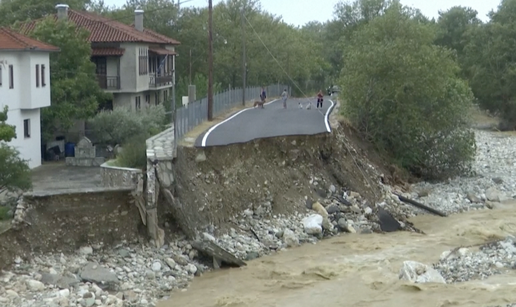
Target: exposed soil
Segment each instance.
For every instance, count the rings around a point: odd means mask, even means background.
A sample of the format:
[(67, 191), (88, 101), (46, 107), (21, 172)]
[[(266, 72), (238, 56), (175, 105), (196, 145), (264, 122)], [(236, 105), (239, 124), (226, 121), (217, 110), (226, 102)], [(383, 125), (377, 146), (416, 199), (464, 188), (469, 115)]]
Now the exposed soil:
[(17, 229), (11, 229), (0, 235), (0, 270), (12, 264), (12, 259), (17, 256), (27, 259), (32, 253), (63, 252), (74, 252), (83, 245), (110, 246), (124, 240), (134, 242), (143, 239), (146, 233), (140, 218), (137, 207), (130, 203), (130, 196), (128, 192), (104, 192), (100, 193), (67, 194), (43, 197), (27, 198), (26, 204), (30, 209), (25, 219), (26, 223)]
[[(342, 121), (336, 121), (332, 123), (333, 133), (314, 136), (293, 136), (255, 140), (249, 143), (207, 148), (179, 147), (177, 160), (175, 164), (177, 185), (176, 193), (188, 215), (198, 229), (202, 230), (211, 225), (222, 228), (237, 214), (247, 209), (254, 209), (268, 202), (272, 204), (273, 214), (284, 214), (306, 210), (306, 203), (317, 200), (327, 193), (330, 186), (360, 193), (372, 205), (381, 195), (378, 184), (380, 180), (392, 184), (403, 184), (401, 173), (394, 167), (384, 167), (388, 162), (374, 151), (371, 145), (360, 138), (359, 134)], [(314, 187), (314, 180), (320, 184)]]

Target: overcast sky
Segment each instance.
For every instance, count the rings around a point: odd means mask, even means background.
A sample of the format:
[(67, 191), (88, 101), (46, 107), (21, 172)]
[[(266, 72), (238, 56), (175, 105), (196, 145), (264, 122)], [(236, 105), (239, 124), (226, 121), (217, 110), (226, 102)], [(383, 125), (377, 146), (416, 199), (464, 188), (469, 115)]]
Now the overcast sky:
[[(282, 16), (284, 21), (290, 24), (299, 25), (303, 25), (312, 20), (318, 20), (323, 22), (332, 18), (334, 5), (340, 1), (336, 0), (261, 0), (262, 8), (267, 11), (277, 16)], [(438, 15), (438, 11), (443, 10), (444, 11), (454, 6), (468, 6), (478, 11), (479, 18), (485, 21), (488, 20), (486, 16), (489, 11), (497, 8), (500, 1), (494, 0), (401, 0), (403, 4), (419, 8), (424, 14), (430, 18), (434, 17), (437, 19)], [(184, 2), (183, 7), (190, 6), (204, 7), (208, 5), (208, 0), (180, 0)], [(120, 6), (127, 2), (124, 0), (104, 0), (106, 4)], [(222, 0), (213, 0), (214, 5)]]

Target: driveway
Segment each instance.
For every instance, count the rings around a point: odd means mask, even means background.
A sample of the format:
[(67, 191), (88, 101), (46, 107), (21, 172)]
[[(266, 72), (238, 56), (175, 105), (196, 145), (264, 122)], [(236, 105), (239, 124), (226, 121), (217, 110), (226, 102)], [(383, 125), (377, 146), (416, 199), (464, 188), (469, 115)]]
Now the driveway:
[[(287, 109), (283, 109), (282, 102), (279, 100), (272, 101), (266, 104), (264, 109), (258, 108), (247, 108), (236, 113), (220, 123), (216, 124), (197, 138), (195, 144), (196, 147), (201, 147), (222, 146), (232, 144), (248, 142), (255, 139), (272, 137), (298, 135), (313, 135), (332, 132), (329, 123), (328, 118), (335, 105), (330, 96), (325, 96), (322, 109), (316, 109), (316, 98), (311, 98), (287, 99)], [(305, 109), (309, 101), (313, 104), (310, 110)], [(303, 109), (299, 108), (298, 103), (303, 105)]]

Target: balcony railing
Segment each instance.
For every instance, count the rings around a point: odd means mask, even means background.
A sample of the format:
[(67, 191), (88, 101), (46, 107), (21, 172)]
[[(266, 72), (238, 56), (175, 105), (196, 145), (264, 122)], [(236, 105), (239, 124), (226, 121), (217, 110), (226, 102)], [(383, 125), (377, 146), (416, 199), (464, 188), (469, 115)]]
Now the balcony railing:
[(102, 89), (111, 90), (119, 90), (120, 88), (120, 76), (97, 75), (97, 78), (99, 85)]
[(168, 85), (172, 85), (173, 78), (173, 74), (157, 75), (151, 73), (150, 75), (150, 79), (149, 86), (152, 87), (159, 87)]

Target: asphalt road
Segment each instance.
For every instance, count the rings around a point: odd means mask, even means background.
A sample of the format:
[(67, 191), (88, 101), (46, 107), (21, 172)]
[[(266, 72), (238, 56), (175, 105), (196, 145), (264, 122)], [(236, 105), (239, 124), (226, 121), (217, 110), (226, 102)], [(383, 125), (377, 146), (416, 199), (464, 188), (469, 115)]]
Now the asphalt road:
[[(201, 147), (222, 146), (231, 144), (248, 142), (255, 139), (281, 136), (298, 135), (313, 135), (332, 131), (328, 121), (328, 117), (332, 110), (335, 104), (329, 96), (325, 96), (322, 109), (316, 109), (316, 98), (309, 98), (313, 106), (310, 110), (305, 109), (308, 102), (307, 98), (291, 99), (287, 99), (287, 109), (283, 109), (282, 103), (279, 99), (266, 104), (264, 109), (258, 108), (250, 108), (239, 111), (220, 123), (212, 127), (197, 138), (194, 146)], [(300, 101), (304, 109), (300, 109), (298, 105)]]

